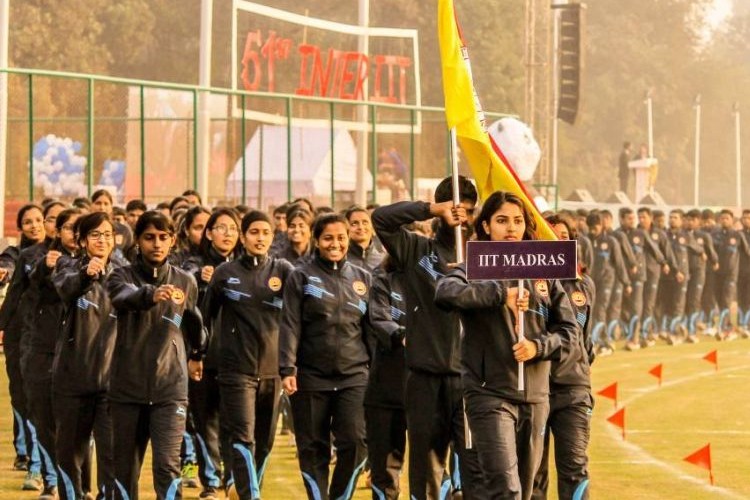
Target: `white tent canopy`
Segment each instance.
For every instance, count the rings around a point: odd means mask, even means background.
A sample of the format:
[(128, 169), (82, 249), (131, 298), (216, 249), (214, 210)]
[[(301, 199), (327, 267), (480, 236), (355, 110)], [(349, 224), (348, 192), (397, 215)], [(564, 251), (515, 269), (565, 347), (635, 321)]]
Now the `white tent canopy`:
[[(307, 197), (317, 204), (330, 204), (331, 190), (331, 171), (333, 167), (335, 198), (351, 198), (340, 194), (355, 192), (357, 160), (356, 146), (349, 132), (343, 129), (335, 129), (332, 149), (330, 129), (324, 128), (291, 127), (291, 160), (292, 198)], [(279, 205), (287, 201), (288, 181), (288, 137), (287, 126), (261, 125), (256, 131), (245, 148), (245, 188), (248, 205), (262, 208)], [(238, 198), (242, 196), (242, 157), (236, 163), (227, 180), (227, 195)], [(367, 190), (372, 190), (372, 178), (367, 174), (365, 184)]]

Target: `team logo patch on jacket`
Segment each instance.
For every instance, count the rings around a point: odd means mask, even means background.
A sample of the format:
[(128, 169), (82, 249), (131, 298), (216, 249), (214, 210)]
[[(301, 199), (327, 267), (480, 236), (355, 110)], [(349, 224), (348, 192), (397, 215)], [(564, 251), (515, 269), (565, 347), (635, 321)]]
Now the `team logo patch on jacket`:
[(634, 236), (633, 239), (633, 243), (637, 245), (640, 244), (640, 237), (636, 236)]
[(658, 241), (659, 239), (659, 234), (657, 233), (651, 233), (651, 236), (653, 240)]
[(737, 241), (735, 238), (730, 238), (729, 243), (731, 245), (736, 245)]
[(679, 239), (678, 240), (680, 245), (685, 245), (686, 241), (684, 237), (679, 237)]
[(698, 244), (703, 245), (704, 243), (704, 242), (703, 238), (699, 237), (697, 240)]
[(280, 290), (282, 286), (282, 282), (280, 278), (275, 276), (272, 276), (268, 281), (268, 286), (271, 290), (275, 292)]
[(608, 249), (608, 245), (605, 241), (605, 243), (601, 243), (601, 247), (600, 245), (601, 250), (606, 250)]
[(548, 297), (549, 295), (548, 286), (546, 281), (542, 280), (537, 280), (534, 284), (535, 289), (538, 294), (544, 297)]
[(367, 287), (365, 283), (361, 281), (358, 280), (353, 282), (352, 287), (355, 292), (356, 293), (361, 296), (365, 294), (367, 291)]
[(587, 302), (585, 294), (579, 291), (576, 291), (571, 294), (571, 300), (573, 304), (579, 307), (581, 307), (585, 306)]
[(174, 289), (171, 294), (171, 301), (178, 305), (184, 303), (185, 299), (185, 294), (182, 290), (178, 289)]

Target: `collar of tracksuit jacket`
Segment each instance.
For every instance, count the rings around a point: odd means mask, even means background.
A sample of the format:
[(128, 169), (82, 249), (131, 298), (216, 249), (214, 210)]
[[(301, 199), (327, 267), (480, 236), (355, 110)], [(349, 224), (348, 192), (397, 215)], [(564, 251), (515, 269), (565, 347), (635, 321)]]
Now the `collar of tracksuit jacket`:
[(326, 271), (332, 274), (339, 273), (345, 264), (346, 262), (346, 256), (339, 261), (335, 262), (325, 259), (321, 257), (317, 249), (314, 252), (314, 258), (317, 263)]
[(152, 284), (164, 281), (169, 271), (170, 267), (166, 258), (159, 266), (154, 266), (145, 261), (145, 260), (140, 253), (134, 263), (134, 267), (144, 278), (147, 283)]
[(264, 265), (269, 259), (267, 254), (262, 255), (258, 256), (252, 255), (245, 253), (239, 259), (241, 264), (248, 269), (255, 269), (260, 267)]

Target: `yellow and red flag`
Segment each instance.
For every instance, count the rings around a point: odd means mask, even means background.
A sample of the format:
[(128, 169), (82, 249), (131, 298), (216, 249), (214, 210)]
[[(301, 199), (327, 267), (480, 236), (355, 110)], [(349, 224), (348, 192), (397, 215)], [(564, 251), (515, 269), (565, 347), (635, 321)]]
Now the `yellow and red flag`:
[(477, 185), (480, 197), (484, 199), (493, 192), (499, 190), (512, 192), (521, 198), (529, 207), (536, 222), (538, 239), (557, 240), (556, 236), (542, 216), (502, 152), (486, 130), (482, 108), (474, 87), (469, 57), (455, 13), (453, 0), (438, 0), (438, 26), (446, 115), (446, 119), (449, 129), (455, 127), (458, 143), (466, 158)]

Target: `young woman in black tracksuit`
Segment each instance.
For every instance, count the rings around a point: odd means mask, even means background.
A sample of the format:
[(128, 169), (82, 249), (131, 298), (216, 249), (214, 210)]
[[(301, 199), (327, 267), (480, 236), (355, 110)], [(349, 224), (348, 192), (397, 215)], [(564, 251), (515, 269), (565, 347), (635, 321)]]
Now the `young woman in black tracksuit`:
[(374, 272), (369, 304), (369, 321), (375, 340), (371, 339), (373, 356), (364, 403), (365, 407), (368, 453), (371, 472), (371, 482), (374, 500), (396, 500), (400, 492), (399, 482), (403, 466), (406, 447), (406, 415), (404, 405), (405, 379), (405, 352), (404, 345), (407, 308), (406, 304), (404, 274), (397, 269), (388, 256)]
[[(198, 444), (197, 454), (200, 480), (203, 487), (201, 499), (211, 499), (216, 497), (223, 483), (228, 483), (229, 471), (221, 471), (222, 455), (227, 453), (220, 444), (220, 396), (218, 380), (218, 360), (219, 332), (214, 332), (209, 338), (208, 350), (204, 363), (203, 376), (200, 381), (189, 381), (189, 411), (193, 421), (195, 434)], [(240, 253), (239, 235), (240, 229), (240, 221), (235, 211), (230, 208), (217, 208), (209, 217), (204, 228), (198, 252), (183, 262), (182, 269), (194, 276), (198, 285), (198, 305), (202, 302), (204, 294), (216, 268), (221, 264), (234, 260)], [(205, 325), (210, 332), (213, 324), (206, 320)]]
[(297, 266), (304, 262), (312, 254), (311, 231), (313, 220), (312, 213), (298, 206), (293, 206), (287, 213), (287, 244), (280, 248), (276, 256), (285, 259), (295, 266)]
[(78, 249), (74, 228), (76, 220), (81, 214), (79, 209), (74, 208), (61, 211), (56, 216), (56, 236), (45, 253), (37, 258), (29, 275), (30, 287), (33, 291), (29, 314), (22, 341), (23, 352), (21, 363), (24, 384), (31, 420), (35, 427), (43, 469), (44, 485), (43, 498), (54, 498), (57, 485), (57, 478), (55, 452), (55, 434), (56, 428), (52, 394), (52, 368), (55, 350), (63, 314), (63, 304), (52, 283), (52, 274), (56, 267), (63, 268), (71, 263)]
[(264, 212), (252, 211), (243, 217), (241, 224), (241, 235), (245, 253), (238, 259), (220, 266), (215, 271), (206, 291), (202, 309), (207, 323), (221, 315), (221, 332), (213, 331), (221, 337), (218, 361), (218, 379), (220, 388), (222, 429), (227, 433), (225, 442), (230, 448), (231, 461), (224, 466), (231, 469), (237, 494), (241, 500), (260, 499), (260, 487), (274, 439), (278, 413), (278, 405), (281, 385), (278, 370), (278, 341), (283, 289), (293, 268), (286, 260), (268, 256), (268, 252), (273, 239), (273, 230), (270, 219)]
[(170, 263), (177, 266), (181, 266), (186, 260), (199, 254), (200, 245), (205, 226), (211, 214), (207, 208), (200, 206), (194, 206), (189, 209), (179, 223), (179, 228), (176, 246), (170, 254)]
[(113, 270), (106, 282), (106, 289), (117, 315), (117, 332), (111, 366), (108, 397), (114, 431), (113, 446), (115, 461), (115, 499), (137, 500), (140, 471), (147, 446), (151, 440), (154, 488), (159, 499), (181, 499), (180, 450), (187, 412), (187, 388), (188, 374), (194, 381), (202, 375), (202, 359), (205, 349), (205, 335), (197, 303), (197, 286), (193, 277), (167, 262), (170, 249), (175, 244), (175, 229), (171, 219), (158, 211), (148, 211), (141, 216), (136, 224), (135, 239), (138, 246), (138, 257), (132, 264)]
[[(592, 308), (595, 298), (594, 282), (588, 275), (581, 272), (580, 278), (561, 281), (576, 316), (578, 331), (577, 342), (570, 344), (567, 354), (562, 361), (552, 360), (550, 379), (550, 412), (547, 424), (549, 430), (545, 434), (542, 461), (534, 482), (533, 500), (543, 500), (547, 499), (550, 434), (554, 435), (555, 466), (557, 473), (558, 498), (562, 500), (584, 500), (589, 498), (589, 482), (587, 448), (590, 435), (590, 423), (594, 401), (591, 393), (590, 366), (595, 356), (591, 338), (592, 318)], [(560, 240), (571, 240), (571, 226), (566, 220), (556, 215), (545, 218)]]
[(114, 268), (123, 265), (121, 261), (110, 259), (114, 246), (114, 224), (105, 212), (94, 212), (79, 218), (76, 224), (76, 236), (83, 254), (71, 265), (57, 270), (51, 278), (65, 307), (63, 327), (58, 338), (53, 369), (53, 406), (57, 424), (55, 448), (59, 474), (59, 496), (65, 500), (77, 500), (82, 498), (86, 489), (81, 477), (83, 462), (90, 452), (90, 438), (93, 432), (97, 451), (98, 498), (111, 498), (114, 484), (112, 429), (106, 394), (116, 331), (116, 317), (105, 289), (105, 283)]
[[(548, 410), (550, 359), (559, 358), (569, 345), (577, 341), (575, 320), (568, 298), (559, 282), (546, 280), (526, 281), (524, 288), (530, 292), (521, 297), (515, 283), (491, 280), (468, 282), (464, 264), (441, 279), (436, 290), (436, 303), (440, 306), (458, 311), (463, 325), (462, 354), (462, 374), (467, 415), (490, 499), (529, 499), (532, 494), (534, 476), (539, 466), (543, 449), (543, 437)], [(505, 192), (495, 192), (485, 202), (475, 224), (478, 240), (507, 241), (533, 239), (535, 226), (528, 210), (518, 196)], [(525, 314), (525, 339), (520, 341), (516, 332), (518, 314)], [(518, 392), (518, 362), (524, 362), (524, 392)]]
[[(314, 257), (294, 270), (285, 286), (280, 336), (279, 361), (283, 389), (290, 394), (294, 418), (300, 467), (308, 498), (326, 500), (330, 498), (349, 500), (354, 491), (357, 478), (365, 464), (366, 454), (363, 398), (367, 381), (369, 358), (363, 326), (366, 317), (371, 278), (368, 272), (347, 262), (348, 232), (346, 218), (337, 214), (325, 214), (316, 219), (313, 232), (316, 249)], [(328, 480), (331, 455), (331, 433), (337, 450), (337, 459), (330, 486)]]
[[(20, 320), (24, 315), (22, 311), (26, 307), (22, 297), (28, 287), (27, 251), (22, 259), (25, 250), (32, 247), (41, 248), (45, 237), (43, 208), (34, 204), (28, 204), (21, 207), (16, 217), (16, 225), (20, 233), (20, 245), (7, 247), (0, 255), (0, 287), (10, 283), (0, 310), (0, 331), (4, 332), (3, 338), (6, 372), (8, 376), (10, 400), (14, 418), (13, 422), (14, 446), (16, 453), (14, 469), (31, 471), (30, 465), (34, 444), (29, 434), (27, 405), (22, 385), (22, 379), (20, 371)], [(39, 465), (37, 452), (35, 467), (37, 475)]]

